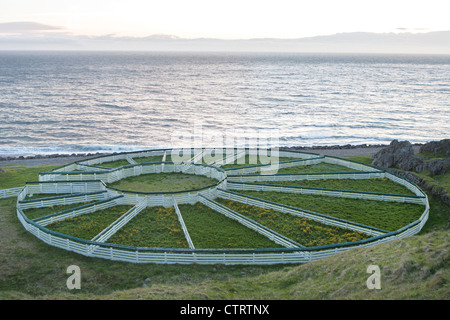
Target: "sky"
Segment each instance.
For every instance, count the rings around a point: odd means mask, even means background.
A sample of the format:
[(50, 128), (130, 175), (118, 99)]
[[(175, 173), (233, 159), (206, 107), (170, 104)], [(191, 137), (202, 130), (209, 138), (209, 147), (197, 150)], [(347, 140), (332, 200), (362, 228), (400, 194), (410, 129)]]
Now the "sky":
[(21, 22), (35, 22), (49, 27), (43, 27), (39, 30), (26, 30), (36, 32), (47, 32), (94, 36), (111, 35), (133, 37), (141, 37), (158, 34), (173, 35), (184, 38), (215, 38), (226, 39), (279, 38), (289, 39), (348, 32), (374, 32), (378, 33), (401, 32), (421, 32), (450, 30), (450, 20), (448, 16), (450, 1), (446, 0), (405, 1), (387, 0), (366, 1), (358, 0), (226, 0), (164, 0), (158, 1), (142, 0), (3, 0), (0, 3), (0, 23)]

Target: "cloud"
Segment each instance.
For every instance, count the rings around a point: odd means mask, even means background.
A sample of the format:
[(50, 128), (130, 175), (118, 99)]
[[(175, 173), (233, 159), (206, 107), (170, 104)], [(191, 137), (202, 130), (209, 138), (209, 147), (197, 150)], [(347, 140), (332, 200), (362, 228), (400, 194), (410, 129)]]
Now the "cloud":
[(229, 40), (224, 39), (204, 38), (187, 39), (171, 35), (157, 34), (145, 37), (137, 37), (117, 36), (113, 34), (98, 36), (74, 35), (64, 28), (32, 22), (11, 22), (9, 23), (0, 23), (0, 50), (95, 50), (102, 51), (107, 50), (150, 51), (191, 51), (280, 52), (293, 52), (372, 53), (442, 54), (450, 54), (450, 44), (448, 40), (450, 36), (450, 31), (426, 32), (407, 32), (410, 28), (398, 28), (398, 32), (390, 33), (372, 33), (364, 32), (342, 33), (324, 36), (292, 39), (261, 38)]
[(65, 28), (61, 27), (48, 25), (34, 22), (10, 22), (6, 23), (0, 23), (0, 34), (20, 34), (37, 33), (53, 31), (58, 31), (65, 30)]
[(403, 27), (399, 27), (394, 30), (401, 32), (428, 32), (432, 30), (429, 28), (409, 28)]

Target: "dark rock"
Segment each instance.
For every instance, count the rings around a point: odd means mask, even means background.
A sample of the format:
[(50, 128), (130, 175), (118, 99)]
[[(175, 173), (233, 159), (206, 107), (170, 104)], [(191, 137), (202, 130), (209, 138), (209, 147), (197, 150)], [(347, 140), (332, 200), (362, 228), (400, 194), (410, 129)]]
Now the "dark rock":
[(383, 168), (396, 167), (400, 169), (409, 171), (414, 169), (418, 166), (423, 164), (423, 159), (420, 157), (414, 154), (414, 150), (412, 144), (408, 141), (403, 141), (393, 140), (388, 147), (382, 149), (377, 153), (373, 157), (372, 164), (379, 167)]
[(449, 171), (450, 171), (450, 157), (446, 157), (448, 158), (440, 159), (433, 159), (425, 162), (421, 165), (415, 168), (417, 172), (423, 172), (421, 171), (429, 170), (430, 175), (438, 175), (443, 174)]
[[(406, 141), (399, 142), (398, 140), (393, 140), (389, 146), (381, 150), (373, 156), (372, 164), (382, 168), (389, 168), (394, 167), (403, 170), (421, 172), (428, 170), (431, 175), (436, 175), (443, 174), (450, 171), (450, 157), (442, 159), (435, 159), (427, 160), (419, 156), (414, 154), (414, 150), (412, 145), (410, 142)], [(428, 150), (424, 152), (431, 153), (431, 151), (441, 153), (446, 150), (444, 149), (436, 147), (436, 144), (431, 144), (427, 143), (421, 147), (421, 150)], [(425, 149), (422, 148), (426, 145), (433, 146)], [(440, 144), (441, 147), (445, 146), (445, 142)]]
[(437, 141), (433, 141), (426, 143), (420, 147), (419, 152), (424, 154), (441, 155), (449, 155), (450, 157), (450, 139), (442, 139), (444, 140)]

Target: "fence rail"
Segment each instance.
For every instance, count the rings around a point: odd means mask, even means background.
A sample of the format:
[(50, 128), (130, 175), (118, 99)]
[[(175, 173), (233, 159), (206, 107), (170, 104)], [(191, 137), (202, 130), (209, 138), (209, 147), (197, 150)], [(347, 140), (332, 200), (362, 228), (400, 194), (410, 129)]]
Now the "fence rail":
[(266, 209), (271, 209), (280, 212), (290, 214), (319, 222), (323, 224), (334, 226), (363, 233), (368, 235), (377, 236), (387, 233), (387, 231), (340, 219), (313, 212), (266, 200), (248, 196), (227, 190), (219, 189), (217, 196), (224, 199), (240, 202), (246, 204), (255, 206)]
[(15, 187), (17, 188), (1, 189), (0, 192), (0, 199), (13, 197), (17, 197), (24, 187)]
[(189, 248), (194, 249), (195, 249), (194, 245), (190, 236), (187, 228), (185, 224), (180, 210), (176, 201), (175, 197), (173, 197), (173, 202), (174, 208), (176, 213), (182, 229), (184, 233), (186, 240), (189, 246)]
[(227, 188), (231, 190), (254, 191), (263, 191), (293, 193), (317, 195), (356, 199), (362, 199), (380, 201), (387, 201), (407, 203), (423, 204), (427, 199), (423, 196), (415, 196), (391, 194), (376, 193), (347, 190), (338, 190), (321, 188), (317, 188), (297, 186), (280, 185), (272, 184), (266, 184), (243, 182), (227, 181)]
[(200, 196), (200, 202), (212, 209), (226, 216), (227, 217), (237, 221), (248, 228), (253, 230), (266, 237), (275, 243), (279, 244), (285, 247), (290, 248), (303, 247), (302, 245), (288, 238), (283, 236), (272, 230), (228, 208), (204, 196)]

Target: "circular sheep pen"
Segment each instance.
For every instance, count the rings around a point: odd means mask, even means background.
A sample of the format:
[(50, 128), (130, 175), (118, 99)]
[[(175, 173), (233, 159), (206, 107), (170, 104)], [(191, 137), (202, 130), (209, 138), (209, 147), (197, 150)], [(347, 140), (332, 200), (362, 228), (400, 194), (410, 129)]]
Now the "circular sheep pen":
[(224, 150), (186, 149), (181, 158), (179, 150), (160, 149), (100, 156), (68, 164), (48, 172), (40, 172), (38, 181), (28, 183), (17, 192), (17, 216), (26, 229), (47, 244), (88, 256), (137, 263), (226, 264), (265, 264), (304, 263), (325, 257), (353, 248), (370, 246), (417, 234), (428, 219), (429, 205), (426, 194), (414, 184), (380, 168), (344, 159), (309, 153), (283, 150), (241, 149)]

